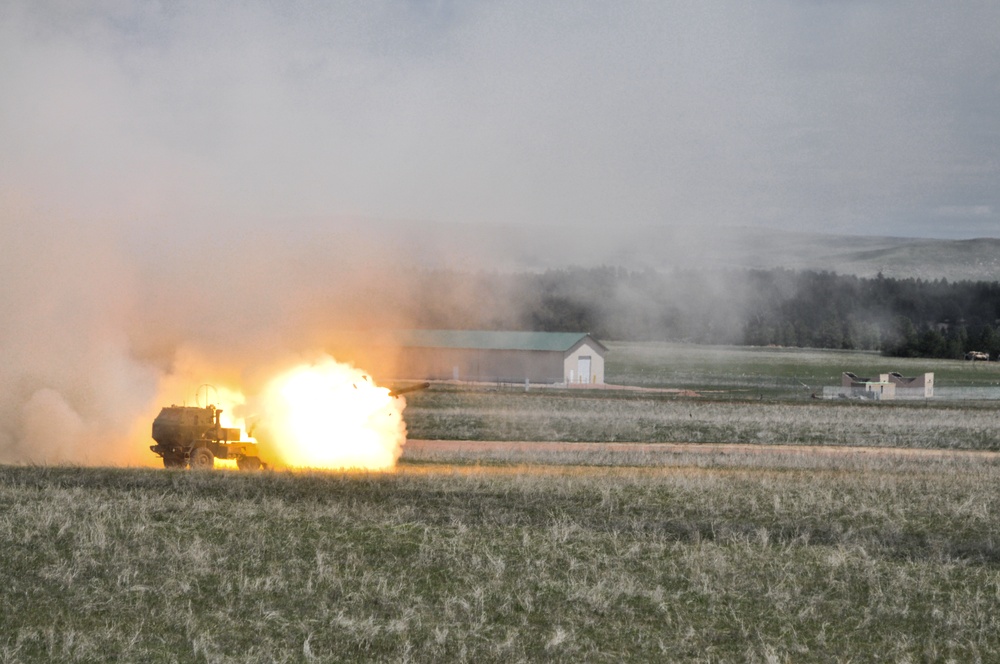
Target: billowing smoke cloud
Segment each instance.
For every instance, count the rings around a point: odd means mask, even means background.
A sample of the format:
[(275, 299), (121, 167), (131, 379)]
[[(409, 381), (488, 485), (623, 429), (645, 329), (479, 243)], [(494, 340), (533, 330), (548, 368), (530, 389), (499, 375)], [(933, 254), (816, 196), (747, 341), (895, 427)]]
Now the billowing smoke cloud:
[[(512, 262), (534, 267), (601, 260), (599, 250), (642, 227), (754, 225), (895, 234), (996, 234), (997, 210), (998, 3), (970, 2), (942, 11), (933, 1), (845, 2), (600, 3), (290, 2), (150, 3), (132, 0), (83, 3), (10, 0), (0, 10), (0, 462), (148, 463), (148, 425), (160, 405), (186, 399), (205, 380), (259, 388), (282, 363), (332, 348), (331, 330), (406, 327), (416, 307), (436, 307), (445, 324), (458, 325), (478, 293), (414, 293), (404, 270), (416, 264), (487, 268)], [(543, 245), (534, 230), (542, 226), (570, 231)], [(517, 321), (496, 299), (486, 321)], [(664, 232), (662, 245), (680, 244), (685, 233)], [(441, 224), (431, 241), (420, 234), (428, 225)]]
[(79, 227), (63, 220), (53, 221), (30, 209), (9, 207), (0, 212), (0, 367), (0, 462), (106, 464), (149, 464), (157, 459), (149, 451), (149, 426), (159, 407), (173, 403), (194, 405), (199, 386), (207, 382), (222, 390), (256, 390), (299, 357), (327, 349), (337, 329), (403, 326), (397, 305), (405, 286), (391, 281), (388, 266), (394, 262), (359, 233), (352, 243), (324, 239), (322, 246), (301, 239), (291, 242), (272, 236), (226, 242), (209, 234), (187, 234), (151, 245), (141, 246), (112, 225)]
[(110, 461), (133, 462), (139, 460), (130, 447), (121, 444), (135, 426), (137, 413), (148, 407), (158, 388), (156, 371), (133, 357), (127, 331), (132, 313), (135, 276), (115, 251), (113, 239), (95, 230), (84, 231), (69, 224), (51, 224), (27, 211), (8, 208), (0, 212), (0, 311), (0, 461), (97, 463)]

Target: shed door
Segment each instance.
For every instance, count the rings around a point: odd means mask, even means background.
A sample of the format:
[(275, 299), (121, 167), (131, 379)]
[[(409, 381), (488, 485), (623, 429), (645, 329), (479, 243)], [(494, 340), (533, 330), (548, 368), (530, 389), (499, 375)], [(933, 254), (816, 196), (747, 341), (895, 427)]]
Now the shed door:
[(578, 372), (580, 377), (580, 381), (586, 383), (591, 383), (591, 356), (580, 356), (578, 360)]

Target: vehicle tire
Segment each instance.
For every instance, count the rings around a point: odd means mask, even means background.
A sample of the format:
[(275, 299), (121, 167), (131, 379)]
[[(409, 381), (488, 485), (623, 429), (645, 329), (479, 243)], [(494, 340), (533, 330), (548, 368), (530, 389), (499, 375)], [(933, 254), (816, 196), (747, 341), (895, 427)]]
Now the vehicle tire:
[(261, 464), (259, 457), (247, 456), (237, 458), (237, 465), (238, 469), (246, 471), (253, 471), (260, 470)]
[(206, 469), (212, 469), (214, 466), (214, 456), (210, 450), (204, 447), (196, 447), (191, 452), (189, 461), (191, 469), (195, 470)]

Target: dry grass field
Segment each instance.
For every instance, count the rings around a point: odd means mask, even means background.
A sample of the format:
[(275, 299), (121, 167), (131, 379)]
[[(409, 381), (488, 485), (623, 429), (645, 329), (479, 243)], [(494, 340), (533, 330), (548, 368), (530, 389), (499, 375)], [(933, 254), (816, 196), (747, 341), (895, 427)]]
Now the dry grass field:
[(995, 661), (1000, 655), (1000, 510), (1000, 465), (936, 461), (917, 463), (854, 460), (817, 469), (404, 464), (398, 472), (382, 475), (21, 468), (0, 468), (0, 576), (0, 661), (287, 662), (296, 661), (591, 661), (792, 662), (815, 661)]
[[(636, 661), (725, 662), (1000, 661), (1000, 462), (993, 456), (996, 415), (992, 403), (877, 404), (818, 402), (793, 391), (746, 392), (745, 376), (719, 371), (713, 351), (716, 396), (683, 397), (667, 392), (458, 389), (438, 387), (412, 397), (406, 414), (413, 435), (430, 439), (682, 442), (722, 442), (729, 453), (631, 451), (620, 455), (583, 446), (576, 451), (422, 454), (415, 445), (392, 473), (199, 472), (151, 469), (0, 467), (0, 662), (330, 662), (353, 661), (430, 662)], [(785, 365), (765, 357), (775, 375), (800, 375), (818, 354), (783, 353)], [(802, 443), (819, 445), (837, 454), (803, 454)], [(661, 387), (681, 383), (661, 366)], [(858, 443), (875, 447), (877, 455), (847, 449)], [(933, 450), (911, 454), (891, 447)]]
[(742, 443), (794, 445), (834, 445), (992, 450), (1000, 448), (997, 432), (998, 417), (995, 403), (902, 402), (888, 403), (802, 399), (719, 399), (709, 395), (696, 398), (669, 393), (566, 390), (515, 391), (511, 390), (440, 388), (411, 397), (406, 413), (410, 437), (422, 439), (493, 440), (541, 440), (562, 441)]

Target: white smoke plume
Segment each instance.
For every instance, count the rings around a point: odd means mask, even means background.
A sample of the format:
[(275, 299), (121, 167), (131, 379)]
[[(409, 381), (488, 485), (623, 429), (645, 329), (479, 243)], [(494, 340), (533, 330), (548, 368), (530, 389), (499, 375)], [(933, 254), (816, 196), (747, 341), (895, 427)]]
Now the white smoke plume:
[(285, 242), (276, 236), (230, 241), (207, 233), (139, 239), (114, 223), (81, 223), (48, 215), (29, 205), (13, 205), (10, 197), (0, 212), (0, 439), (0, 463), (152, 465), (159, 460), (149, 451), (151, 422), (162, 405), (195, 403), (198, 386), (208, 382), (221, 390), (257, 391), (301, 354), (323, 352), (332, 330), (360, 325), (391, 324), (388, 315), (401, 288), (385, 276), (386, 259), (359, 233), (354, 243), (339, 237)]
[(132, 435), (137, 415), (148, 408), (158, 389), (157, 371), (133, 357), (127, 331), (133, 305), (134, 279), (128, 266), (121, 261), (108, 238), (93, 230), (85, 232), (70, 225), (47, 223), (34, 214), (7, 209), (2, 212), (0, 242), (0, 309), (4, 313), (0, 322), (0, 462), (140, 463), (139, 449), (122, 443)]

